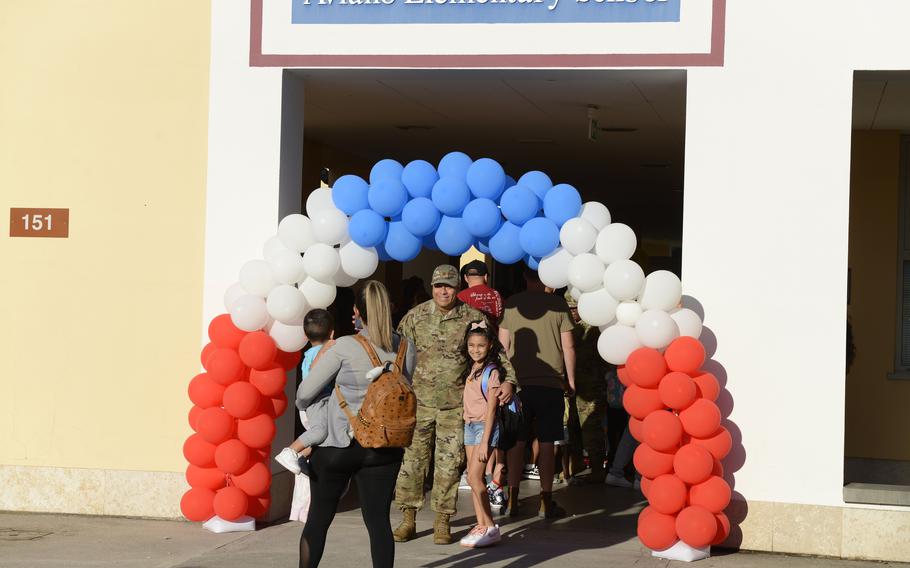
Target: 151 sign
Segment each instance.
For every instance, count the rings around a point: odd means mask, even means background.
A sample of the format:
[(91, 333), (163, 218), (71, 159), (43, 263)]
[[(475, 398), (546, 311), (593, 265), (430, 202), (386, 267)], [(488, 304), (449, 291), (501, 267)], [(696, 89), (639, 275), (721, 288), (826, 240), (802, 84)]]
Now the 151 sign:
[(69, 227), (69, 209), (61, 208), (10, 208), (10, 237), (32, 237), (67, 238)]

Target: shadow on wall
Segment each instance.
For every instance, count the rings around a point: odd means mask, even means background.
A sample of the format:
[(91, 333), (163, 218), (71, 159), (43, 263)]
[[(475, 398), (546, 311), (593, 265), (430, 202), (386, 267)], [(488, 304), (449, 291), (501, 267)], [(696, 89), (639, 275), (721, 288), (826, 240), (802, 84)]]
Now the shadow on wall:
[[(730, 534), (720, 547), (739, 548), (743, 541), (743, 534), (740, 526), (748, 515), (748, 504), (744, 496), (736, 491), (734, 474), (742, 468), (746, 460), (747, 455), (743, 442), (742, 433), (737, 424), (730, 419), (735, 404), (732, 395), (727, 388), (728, 376), (722, 364), (714, 358), (718, 344), (717, 335), (708, 327), (704, 325), (699, 339), (705, 347), (706, 359), (702, 368), (716, 376), (721, 388), (716, 403), (721, 412), (722, 420), (721, 425), (729, 431), (732, 439), (732, 447), (730, 453), (722, 461), (724, 468), (724, 477), (733, 492), (731, 502), (725, 511), (731, 524)], [(705, 313), (703, 305), (696, 299), (685, 294), (682, 298), (683, 307), (693, 310), (705, 322)]]

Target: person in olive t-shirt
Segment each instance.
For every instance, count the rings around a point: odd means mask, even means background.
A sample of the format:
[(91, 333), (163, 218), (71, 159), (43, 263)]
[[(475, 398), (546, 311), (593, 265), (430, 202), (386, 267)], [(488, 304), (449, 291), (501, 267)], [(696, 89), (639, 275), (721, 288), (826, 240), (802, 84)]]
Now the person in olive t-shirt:
[(518, 394), (524, 413), (525, 430), (519, 437), (519, 442), (508, 452), (509, 500), (508, 508), (511, 516), (517, 515), (518, 490), (525, 459), (525, 445), (528, 439), (530, 423), (536, 419), (535, 430), (540, 447), (538, 462), (540, 473), (541, 494), (540, 515), (549, 518), (561, 516), (566, 512), (552, 501), (552, 489), (555, 467), (554, 442), (563, 438), (564, 393), (575, 391), (575, 353), (573, 331), (575, 327), (566, 302), (561, 296), (547, 293), (536, 272), (525, 268), (524, 275), (528, 289), (507, 299), (498, 337), (514, 367), (521, 390)]

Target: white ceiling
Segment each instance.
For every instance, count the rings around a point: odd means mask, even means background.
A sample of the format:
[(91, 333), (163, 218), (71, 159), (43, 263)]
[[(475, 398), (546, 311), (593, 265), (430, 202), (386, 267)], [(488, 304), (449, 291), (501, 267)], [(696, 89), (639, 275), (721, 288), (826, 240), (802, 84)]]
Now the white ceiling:
[(865, 130), (910, 130), (910, 71), (884, 72), (863, 71), (854, 73), (854, 84), (853, 128)]
[[(301, 71), (305, 78), (305, 137), (373, 160), (391, 157), (403, 162), (419, 158), (434, 162), (450, 150), (461, 150), (476, 158), (487, 156), (496, 159), (516, 178), (531, 168), (545, 171), (557, 182), (573, 183), (586, 199), (600, 199), (619, 217), (650, 236), (677, 239), (681, 232), (685, 113), (685, 72), (680, 70), (592, 71), (440, 71), (422, 70), (338, 71)], [(598, 132), (597, 142), (587, 138), (588, 105), (596, 105), (600, 128), (630, 128), (631, 132)]]

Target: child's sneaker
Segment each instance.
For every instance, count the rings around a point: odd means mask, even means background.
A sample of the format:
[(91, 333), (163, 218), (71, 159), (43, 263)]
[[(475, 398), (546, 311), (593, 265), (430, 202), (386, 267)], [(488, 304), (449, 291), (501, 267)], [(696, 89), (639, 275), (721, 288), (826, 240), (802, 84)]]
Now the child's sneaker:
[(524, 469), (522, 477), (525, 479), (536, 480), (540, 480), (540, 475), (538, 466), (534, 464), (530, 465), (526, 465)]
[(460, 541), (461, 546), (472, 548), (488, 547), (501, 541), (501, 536), (498, 525), (490, 527), (479, 526), (476, 526), (464, 537)]
[(298, 453), (286, 446), (274, 459), (280, 464), (288, 470), (297, 475), (301, 473), (301, 468), (299, 464), (299, 458)]
[(467, 479), (466, 474), (467, 473), (463, 473), (460, 479), (458, 490), (471, 490), (471, 487)]
[(506, 504), (507, 504), (505, 494), (501, 486), (499, 486), (493, 483), (487, 485), (488, 497), (492, 512), (495, 514), (505, 514)]

